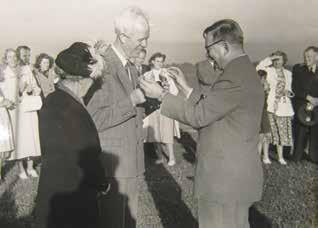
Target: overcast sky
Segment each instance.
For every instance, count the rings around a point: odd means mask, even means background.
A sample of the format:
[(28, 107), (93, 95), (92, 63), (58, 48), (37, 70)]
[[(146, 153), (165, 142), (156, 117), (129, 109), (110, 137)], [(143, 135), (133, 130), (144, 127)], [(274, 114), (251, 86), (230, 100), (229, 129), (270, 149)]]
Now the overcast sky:
[(33, 54), (37, 54), (41, 51), (56, 55), (58, 51), (64, 48), (74, 41), (87, 41), (103, 37), (109, 44), (114, 39), (113, 24), (114, 17), (124, 8), (131, 5), (137, 5), (146, 11), (150, 18), (152, 27), (149, 48), (150, 52), (155, 51), (162, 51), (167, 53), (169, 62), (176, 62), (187, 61), (194, 62), (204, 58), (202, 31), (216, 20), (230, 18), (237, 20), (241, 25), (245, 33), (247, 50), (255, 60), (278, 48), (286, 51), (292, 62), (301, 61), (301, 52), (306, 46), (311, 44), (318, 45), (318, 0), (203, 0), (81, 0), (1, 0), (0, 13), (1, 18), (0, 23), (1, 32), (0, 47), (0, 53), (7, 47), (15, 47), (20, 44), (26, 44), (32, 47)]

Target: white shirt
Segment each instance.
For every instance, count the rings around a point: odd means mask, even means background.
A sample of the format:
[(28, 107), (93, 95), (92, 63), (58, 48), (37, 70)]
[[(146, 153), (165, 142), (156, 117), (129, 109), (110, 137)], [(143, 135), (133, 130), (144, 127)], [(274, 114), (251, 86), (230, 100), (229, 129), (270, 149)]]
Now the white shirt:
[(315, 73), (317, 68), (316, 64), (313, 65), (309, 67), (308, 67), (311, 72)]

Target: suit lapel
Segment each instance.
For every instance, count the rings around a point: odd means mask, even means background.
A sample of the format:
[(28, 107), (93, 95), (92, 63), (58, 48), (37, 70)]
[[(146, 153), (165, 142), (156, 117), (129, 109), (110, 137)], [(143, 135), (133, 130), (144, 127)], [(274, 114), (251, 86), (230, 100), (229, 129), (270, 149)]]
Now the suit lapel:
[[(107, 55), (110, 59), (110, 62), (114, 64), (113, 65), (115, 72), (114, 72), (120, 82), (128, 95), (129, 94), (133, 91), (133, 86), (128, 74), (126, 71), (126, 70), (122, 64), (122, 63), (119, 58), (111, 47), (112, 46), (109, 46), (106, 52), (106, 57)], [(133, 77), (133, 73), (131, 71), (131, 73)]]

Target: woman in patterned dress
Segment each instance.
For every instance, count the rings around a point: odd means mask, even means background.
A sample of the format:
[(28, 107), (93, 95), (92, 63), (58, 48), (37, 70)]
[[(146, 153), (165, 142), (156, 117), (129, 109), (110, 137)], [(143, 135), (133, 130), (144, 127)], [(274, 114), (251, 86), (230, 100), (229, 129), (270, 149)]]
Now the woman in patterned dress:
[(287, 146), (291, 147), (291, 152), (293, 148), (292, 127), (291, 123), (294, 113), (291, 101), (291, 97), (293, 97), (293, 94), (291, 86), (292, 82), (292, 77), (291, 72), (285, 69), (284, 67), (287, 61), (287, 56), (284, 52), (280, 51), (276, 51), (267, 58), (260, 62), (257, 67), (257, 70), (263, 70), (267, 72), (267, 81), (269, 85), (269, 91), (267, 99), (267, 109), (271, 130), (271, 143), (277, 147), (277, 151), (278, 155), (279, 163), (285, 165), (287, 164), (283, 156), (283, 147)]

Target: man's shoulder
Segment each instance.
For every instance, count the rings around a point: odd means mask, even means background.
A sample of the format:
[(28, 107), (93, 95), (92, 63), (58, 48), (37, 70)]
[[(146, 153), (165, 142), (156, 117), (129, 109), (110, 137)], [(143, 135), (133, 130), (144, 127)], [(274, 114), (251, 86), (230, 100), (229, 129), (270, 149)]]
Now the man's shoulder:
[(232, 77), (238, 79), (236, 78), (244, 77), (247, 75), (253, 75), (253, 77), (257, 75), (255, 66), (253, 65), (248, 56), (243, 56), (241, 57), (240, 57), (231, 62), (227, 67), (225, 67), (223, 75), (225, 76), (223, 77)]
[(303, 63), (298, 63), (293, 66), (293, 71), (304, 71), (306, 69), (306, 65)]

